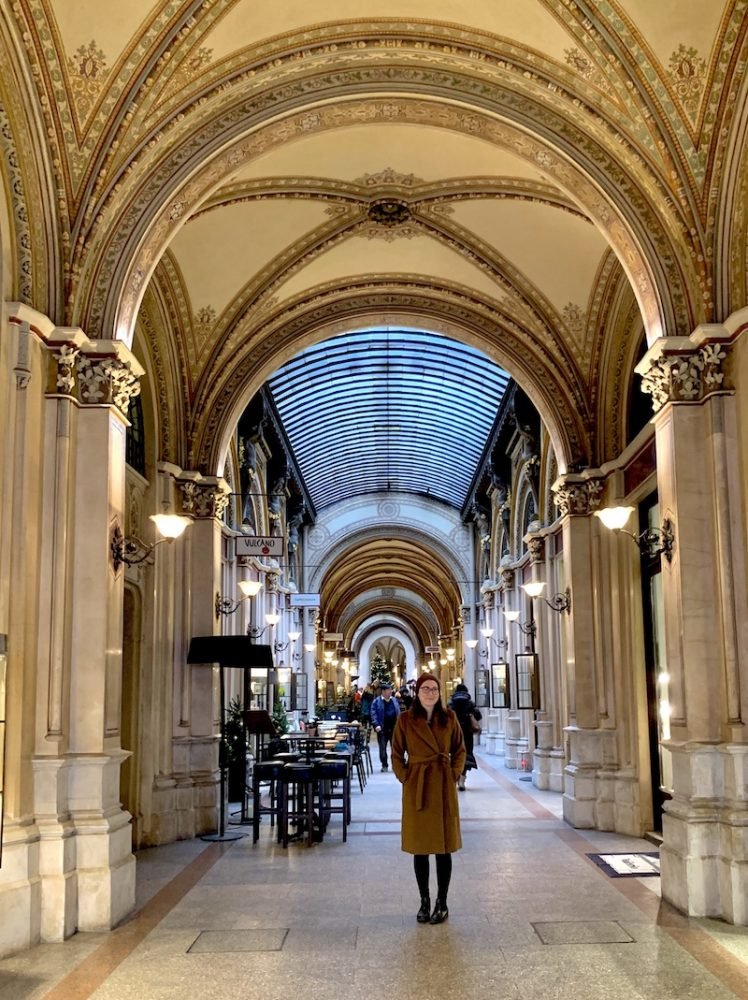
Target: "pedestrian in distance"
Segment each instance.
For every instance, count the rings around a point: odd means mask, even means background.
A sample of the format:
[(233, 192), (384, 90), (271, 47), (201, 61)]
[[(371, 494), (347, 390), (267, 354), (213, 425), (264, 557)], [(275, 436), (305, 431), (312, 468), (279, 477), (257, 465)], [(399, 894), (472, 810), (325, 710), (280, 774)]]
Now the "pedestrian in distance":
[(465, 684), (459, 683), (455, 688), (448, 706), (453, 709), (461, 726), (465, 743), (466, 755), (462, 774), (458, 782), (458, 791), (466, 791), (466, 780), (467, 772), (478, 767), (474, 754), (474, 735), (473, 720), (480, 722), (482, 714), (473, 701)]
[(381, 770), (387, 773), (388, 767), (387, 744), (391, 744), (394, 729), (400, 713), (400, 706), (397, 700), (393, 696), (393, 688), (391, 683), (386, 682), (381, 685), (381, 694), (375, 698), (371, 705), (371, 722), (378, 739)]
[[(452, 854), (462, 847), (457, 790), (456, 786), (464, 767), (465, 748), (462, 730), (454, 711), (442, 705), (440, 683), (433, 675), (426, 673), (417, 678), (414, 705), (399, 717), (393, 737), (392, 750), (393, 771), (402, 785), (401, 850), (414, 856), (414, 868), (421, 904), (417, 914), (418, 923), (440, 924), (448, 918), (447, 896), (452, 872)], [(432, 912), (430, 894), (430, 854), (435, 855), (437, 884), (436, 901)]]

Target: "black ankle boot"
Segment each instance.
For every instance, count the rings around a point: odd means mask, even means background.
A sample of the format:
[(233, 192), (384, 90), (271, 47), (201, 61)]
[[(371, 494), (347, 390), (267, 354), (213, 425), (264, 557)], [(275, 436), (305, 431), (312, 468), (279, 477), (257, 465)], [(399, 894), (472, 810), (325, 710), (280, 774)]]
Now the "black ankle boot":
[(437, 898), (433, 912), (431, 913), (430, 920), (430, 924), (439, 924), (445, 921), (448, 917), (448, 910), (446, 902)]
[(417, 915), (417, 921), (420, 923), (425, 923), (430, 921), (430, 896), (421, 896), (421, 905)]

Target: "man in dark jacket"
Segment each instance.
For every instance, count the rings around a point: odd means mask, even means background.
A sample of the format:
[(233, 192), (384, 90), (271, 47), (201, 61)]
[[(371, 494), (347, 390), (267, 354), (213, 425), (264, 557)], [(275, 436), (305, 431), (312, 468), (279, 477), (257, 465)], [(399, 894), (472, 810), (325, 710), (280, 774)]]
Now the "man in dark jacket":
[(393, 691), (391, 683), (384, 683), (381, 687), (381, 693), (371, 704), (371, 722), (378, 739), (381, 768), (383, 772), (388, 771), (387, 742), (391, 743), (394, 727), (400, 712), (398, 700), (392, 697)]
[(455, 711), (463, 733), (466, 750), (466, 756), (462, 774), (458, 783), (458, 789), (464, 791), (466, 787), (466, 777), (468, 770), (477, 768), (477, 763), (474, 756), (474, 742), (473, 719), (477, 721), (482, 718), (482, 714), (471, 699), (467, 686), (461, 683), (455, 687), (453, 695), (448, 706)]

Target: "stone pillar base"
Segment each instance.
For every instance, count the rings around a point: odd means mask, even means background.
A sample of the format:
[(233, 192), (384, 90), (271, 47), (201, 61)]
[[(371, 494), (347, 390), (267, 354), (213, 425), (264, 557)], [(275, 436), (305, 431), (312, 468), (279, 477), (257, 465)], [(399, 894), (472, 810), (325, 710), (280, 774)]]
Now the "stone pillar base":
[(520, 718), (511, 716), (507, 718), (506, 727), (505, 752), (505, 765), (507, 769), (517, 769), (518, 765), (518, 746), (520, 738), (521, 724)]
[(500, 732), (496, 734), (496, 755), (501, 757), (505, 757), (506, 748), (505, 747), (505, 741), (506, 737), (504, 732)]
[(615, 732), (608, 730), (586, 730), (568, 726), (565, 730), (569, 738), (570, 759), (564, 770), (563, 816), (574, 828), (608, 830), (639, 837), (643, 831), (637, 778), (631, 770), (618, 768), (615, 759)]
[(554, 748), (550, 753), (549, 791), (563, 792), (564, 788), (564, 768), (566, 760), (564, 751), (560, 748)]
[(485, 738), (486, 753), (490, 755), (495, 755), (496, 751), (496, 733), (488, 733)]
[(674, 792), (672, 801), (666, 803), (663, 821), (663, 843), (661, 849), (662, 897), (689, 916), (720, 918), (736, 925), (748, 925), (748, 748), (742, 744), (698, 745), (668, 745), (672, 755)]
[(34, 946), (39, 943), (41, 935), (41, 883), (39, 877), (39, 835), (35, 823), (16, 823), (6, 820), (4, 828), (2, 868), (0, 872), (0, 957)]

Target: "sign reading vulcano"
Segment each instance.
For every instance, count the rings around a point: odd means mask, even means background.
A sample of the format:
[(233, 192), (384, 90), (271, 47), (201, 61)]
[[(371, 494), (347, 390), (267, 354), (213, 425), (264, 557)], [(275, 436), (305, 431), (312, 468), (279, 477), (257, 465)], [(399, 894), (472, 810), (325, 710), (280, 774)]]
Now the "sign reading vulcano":
[(284, 552), (284, 541), (283, 537), (268, 536), (267, 537), (242, 535), (236, 537), (236, 545), (235, 552), (236, 556), (282, 556)]

